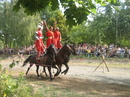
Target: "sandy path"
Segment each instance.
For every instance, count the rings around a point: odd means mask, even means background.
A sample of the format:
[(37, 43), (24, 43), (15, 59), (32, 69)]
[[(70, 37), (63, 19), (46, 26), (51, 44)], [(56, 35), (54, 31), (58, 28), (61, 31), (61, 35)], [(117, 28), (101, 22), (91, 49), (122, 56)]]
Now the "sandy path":
[[(71, 60), (69, 63), (70, 68), (68, 73), (66, 74), (68, 75), (60, 75), (53, 80), (53, 83), (49, 81), (49, 78), (45, 77), (42, 78), (42, 81), (46, 83), (46, 84), (53, 85), (63, 88), (69, 88), (79, 92), (83, 92), (87, 94), (85, 95), (90, 95), (90, 97), (126, 97), (130, 97), (130, 67), (112, 67), (108, 65), (110, 72), (107, 72), (106, 67), (105, 70), (104, 74), (103, 72), (103, 65), (102, 65), (94, 72), (93, 72), (97, 66), (97, 65), (90, 65), (88, 61), (89, 60), (84, 61), (78, 60)], [(17, 65), (13, 68), (9, 70), (14, 72), (11, 74), (17, 75), (21, 72), (26, 72), (26, 70), (28, 66), (22, 67), (21, 68), (22, 63), (21, 63)], [(35, 71), (36, 69), (34, 65), (29, 72), (29, 73), (27, 77), (29, 81), (30, 81), (34, 80), (39, 82), (39, 79), (37, 79)], [(9, 66), (10, 63), (11, 65), (12, 59), (8, 59), (8, 60), (1, 61), (1, 63), (3, 66), (4, 67)], [(65, 68), (64, 65), (62, 70), (66, 69)], [(42, 70), (41, 68), (40, 71)], [(98, 64), (98, 62), (96, 63)], [(96, 96), (95, 95), (96, 92)], [(99, 62), (100, 64), (100, 61)]]

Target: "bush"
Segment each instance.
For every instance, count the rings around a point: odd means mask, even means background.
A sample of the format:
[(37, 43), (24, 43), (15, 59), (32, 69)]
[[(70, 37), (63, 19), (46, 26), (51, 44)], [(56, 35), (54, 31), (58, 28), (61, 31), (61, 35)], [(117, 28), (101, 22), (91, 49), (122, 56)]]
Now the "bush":
[(23, 75), (23, 73), (20, 74), (18, 79), (14, 79), (11, 77), (12, 76), (7, 74), (8, 70), (6, 69), (2, 71), (0, 71), (0, 95), (3, 97), (33, 97), (31, 96), (32, 90), (33, 89), (27, 86), (29, 85), (25, 84), (25, 83)]

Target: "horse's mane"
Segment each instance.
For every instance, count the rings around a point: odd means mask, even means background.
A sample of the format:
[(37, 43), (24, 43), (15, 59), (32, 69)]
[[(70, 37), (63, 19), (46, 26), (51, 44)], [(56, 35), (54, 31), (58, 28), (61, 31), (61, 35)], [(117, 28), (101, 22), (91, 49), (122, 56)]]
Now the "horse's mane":
[[(59, 54), (63, 52), (66, 52), (67, 55), (67, 52), (70, 56), (70, 54), (77, 55), (76, 53), (75, 46), (73, 45), (68, 45), (66, 44), (62, 46), (62, 48), (56, 53), (60, 53)], [(65, 50), (65, 48), (68, 48), (68, 50)]]
[(51, 44), (46, 50), (46, 52), (45, 55), (46, 53), (48, 56), (53, 48), (56, 53), (56, 50), (53, 44)]

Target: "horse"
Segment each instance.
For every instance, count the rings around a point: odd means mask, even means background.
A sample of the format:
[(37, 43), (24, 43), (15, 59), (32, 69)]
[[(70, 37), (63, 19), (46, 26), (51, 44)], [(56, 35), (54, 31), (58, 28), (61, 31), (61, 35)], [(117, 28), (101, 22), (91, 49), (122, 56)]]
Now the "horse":
[(39, 66), (48, 67), (48, 69), (50, 76), (50, 80), (52, 80), (51, 67), (55, 67), (53, 66), (52, 66), (55, 61), (56, 51), (56, 50), (53, 44), (51, 45), (46, 49), (46, 53), (42, 56), (40, 58), (40, 62), (36, 61), (38, 60), (36, 59), (37, 55), (30, 55), (24, 62), (22, 66), (22, 67), (25, 66), (29, 61), (30, 65), (27, 70), (26, 73), (27, 76), (28, 72), (33, 65), (34, 63), (36, 66), (36, 72), (38, 77), (40, 77), (39, 72), (38, 74), (39, 69)]
[[(60, 71), (62, 75), (63, 72), (65, 74), (68, 72), (69, 68), (68, 63), (70, 59), (70, 55), (73, 54), (73, 55), (77, 55), (74, 45), (72, 46), (73, 45), (69, 45), (65, 44), (57, 53), (55, 58), (56, 62), (54, 63), (57, 67), (58, 65), (59, 70), (58, 68), (59, 71), (56, 72), (54, 76), (58, 76), (60, 73)], [(66, 68), (62, 73), (61, 70), (62, 64), (64, 64)]]

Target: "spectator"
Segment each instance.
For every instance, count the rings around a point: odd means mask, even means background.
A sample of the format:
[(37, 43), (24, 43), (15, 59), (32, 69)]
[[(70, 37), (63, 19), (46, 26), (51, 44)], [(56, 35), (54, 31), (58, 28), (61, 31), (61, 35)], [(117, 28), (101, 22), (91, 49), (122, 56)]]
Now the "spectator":
[(120, 57), (121, 52), (121, 48), (119, 46), (116, 51), (116, 56), (119, 57)]
[(127, 47), (125, 47), (124, 52), (124, 58), (129, 58), (129, 51)]

